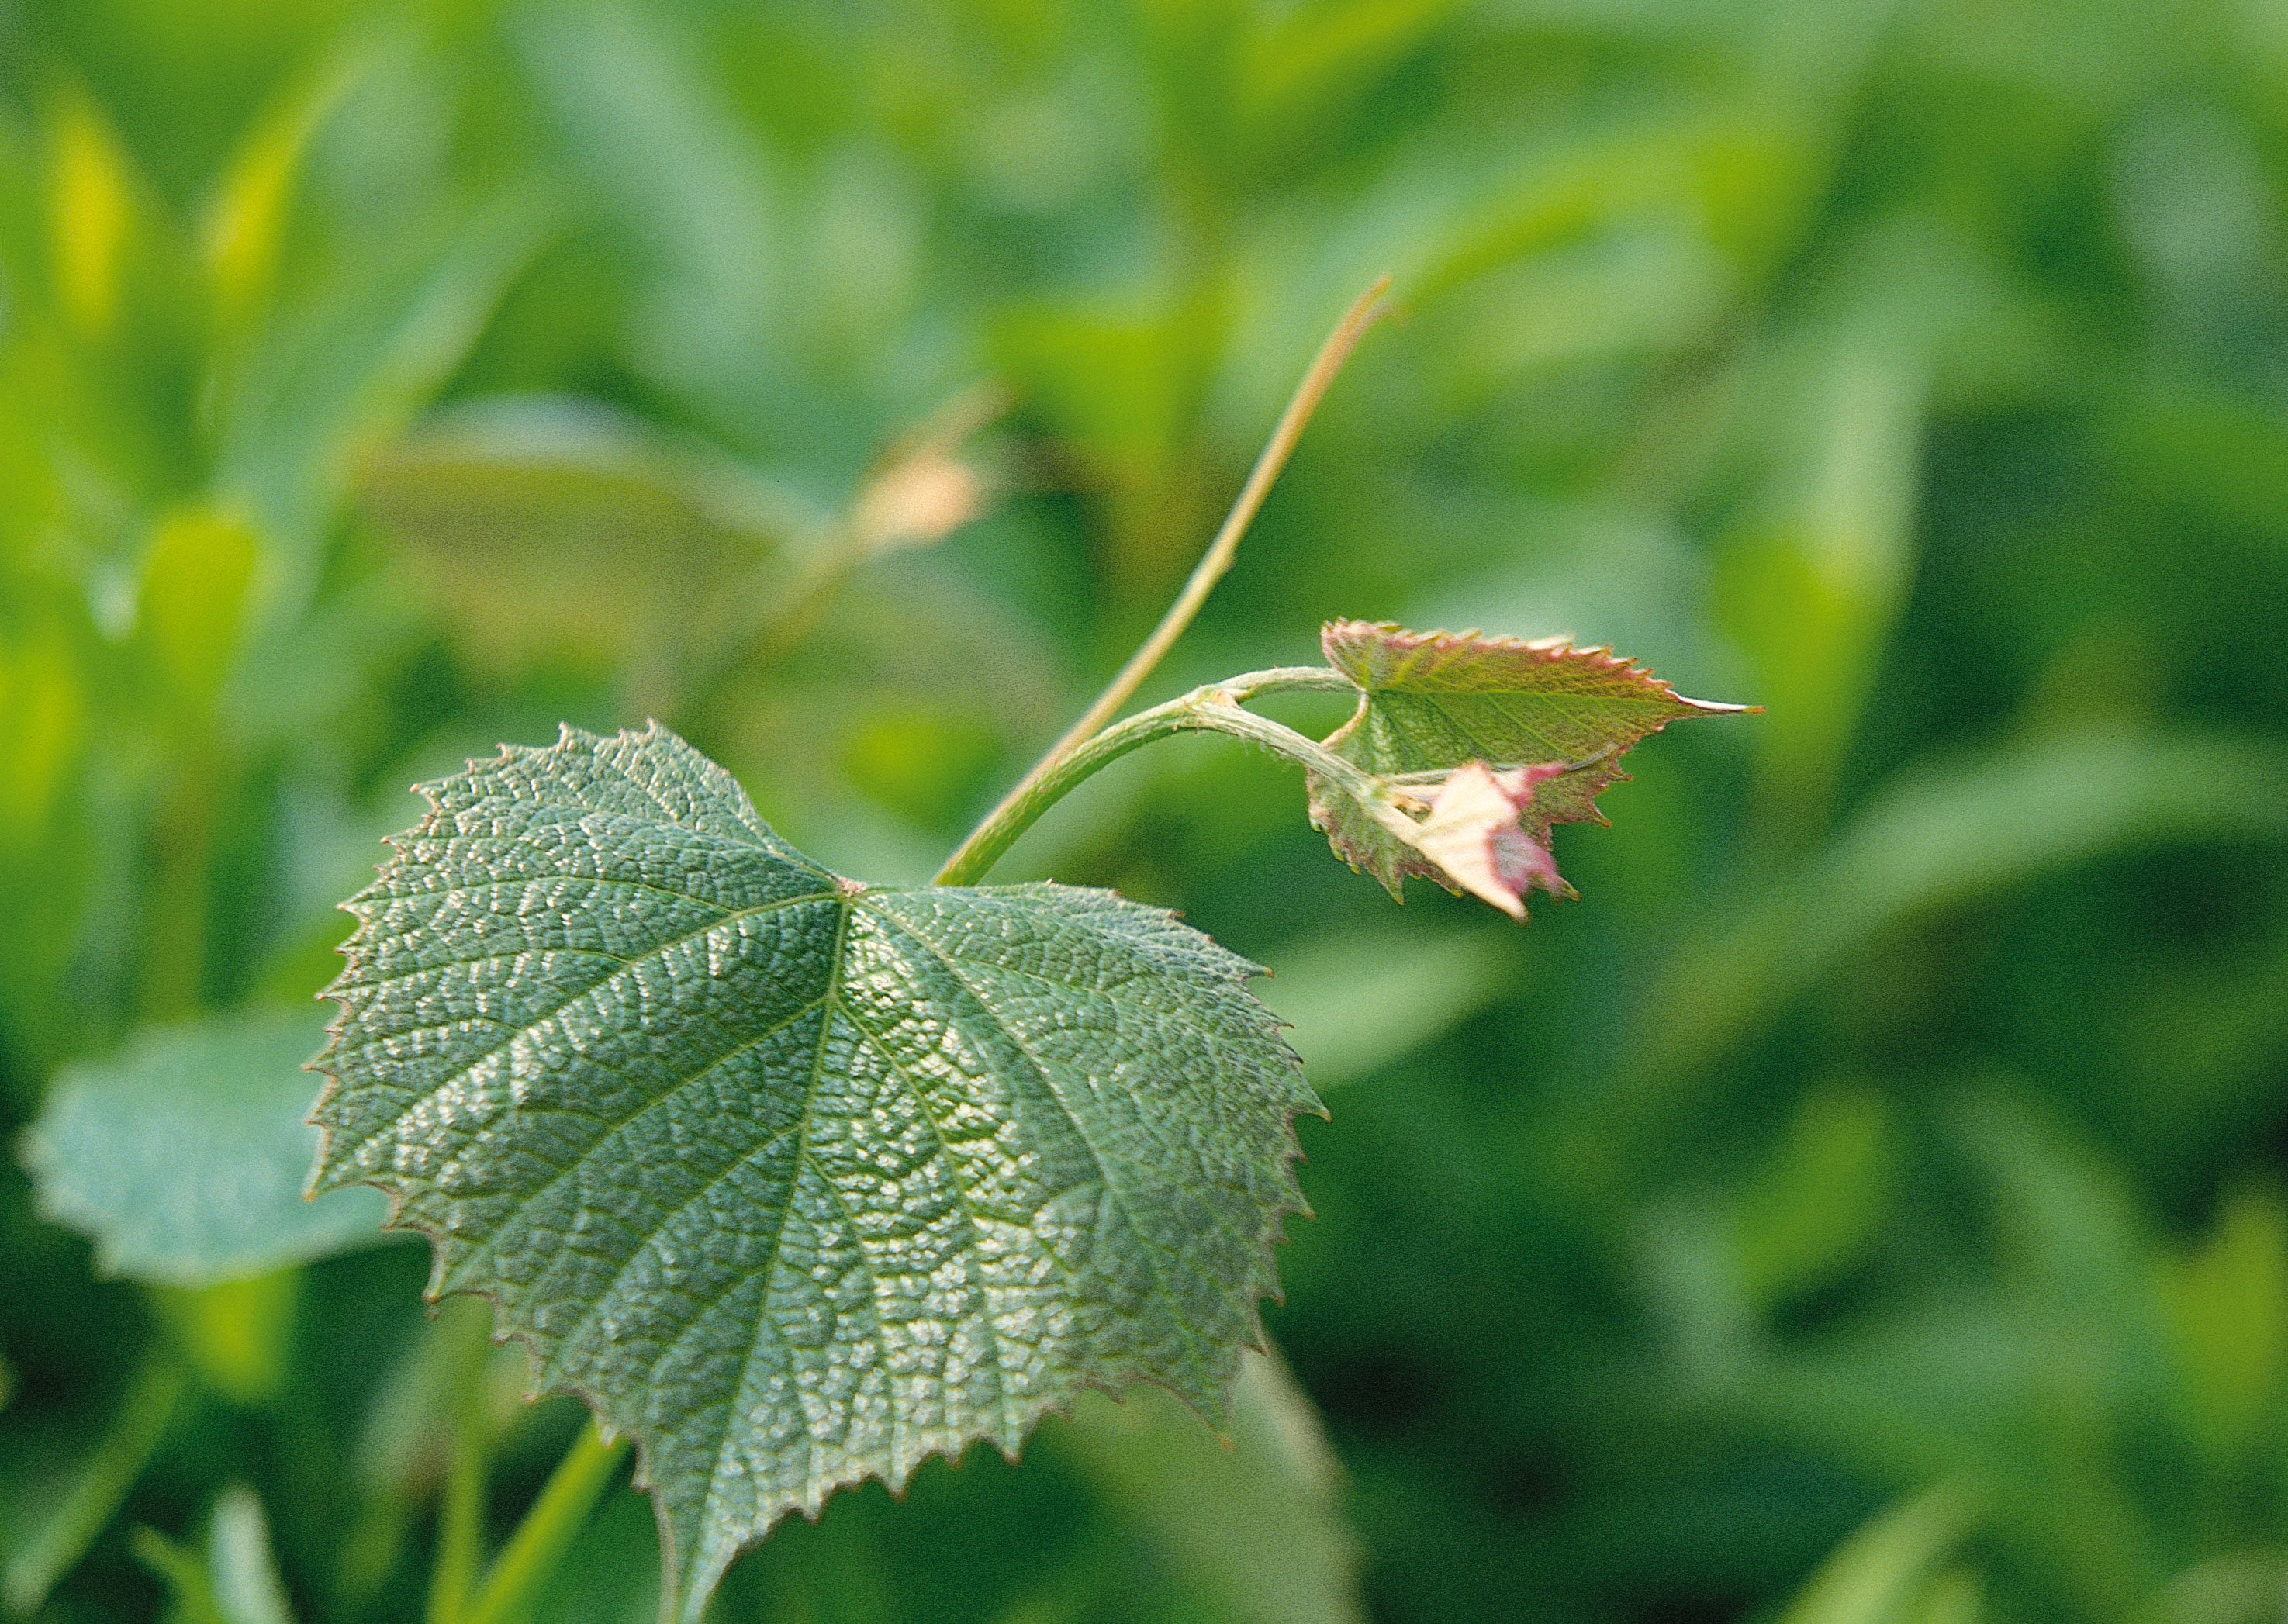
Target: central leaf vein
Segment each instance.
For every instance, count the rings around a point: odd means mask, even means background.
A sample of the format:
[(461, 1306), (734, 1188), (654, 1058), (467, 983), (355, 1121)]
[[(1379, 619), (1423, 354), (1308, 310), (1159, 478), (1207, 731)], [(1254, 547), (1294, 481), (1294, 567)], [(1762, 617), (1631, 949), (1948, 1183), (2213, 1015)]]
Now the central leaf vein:
[[(830, 957), (827, 985), (819, 1002), (822, 1007), (819, 1037), (813, 1054), (795, 1126), (797, 1139), (793, 1175), (771, 1232), (768, 1252), (757, 1273), (763, 1282), (756, 1329), (741, 1360), (738, 1374), (730, 1387), (709, 1485), (711, 1503), (724, 1473), (726, 1454), (730, 1447), (739, 1395), (744, 1390), (767, 1323), (775, 1335), (777, 1327), (769, 1316), (770, 1276), (782, 1256), (787, 1226), (792, 1219), (800, 1168), (810, 1160), (808, 1140), (842, 978), (849, 923), (854, 908), (848, 897), (838, 891), (832, 893), (840, 903)], [(814, 1501), (816, 1496), (818, 1451), (814, 1446), (806, 1473), (806, 1494)], [(894, 1394), (891, 1402), (894, 1430), (897, 1418)]]

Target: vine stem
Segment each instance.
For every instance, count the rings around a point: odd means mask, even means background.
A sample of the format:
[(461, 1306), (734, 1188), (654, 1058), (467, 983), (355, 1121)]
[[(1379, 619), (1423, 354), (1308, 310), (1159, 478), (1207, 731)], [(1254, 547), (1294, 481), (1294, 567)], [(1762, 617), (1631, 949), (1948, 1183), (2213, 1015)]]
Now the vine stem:
[(938, 884), (973, 884), (1056, 801), (1110, 762), (1145, 744), (1183, 732), (1216, 731), (1255, 743), (1323, 776), (1365, 800), (1380, 793), (1380, 782), (1351, 762), (1277, 722), (1241, 709), (1245, 701), (1262, 693), (1289, 691), (1357, 692), (1349, 678), (1327, 668), (1274, 668), (1204, 686), (1097, 732), (1070, 751), (1047, 758), (972, 835), (936, 877)]
[[(957, 848), (936, 876), (937, 884), (965, 883), (981, 875), (1009, 842), (1004, 840), (981, 863), (973, 853), (984, 836), (1005, 820), (1014, 806), (1030, 801), (1061, 764), (1100, 732), (1172, 648), (1233, 561), (1238, 545), (1331, 384), (1354, 347), (1384, 310), (1381, 302), (1392, 279), (1378, 276), (1336, 322), (1300, 380), (1218, 532), (1162, 620), (1080, 717), (1055, 742)], [(1021, 829), (1039, 815), (1037, 810), (1017, 827)]]

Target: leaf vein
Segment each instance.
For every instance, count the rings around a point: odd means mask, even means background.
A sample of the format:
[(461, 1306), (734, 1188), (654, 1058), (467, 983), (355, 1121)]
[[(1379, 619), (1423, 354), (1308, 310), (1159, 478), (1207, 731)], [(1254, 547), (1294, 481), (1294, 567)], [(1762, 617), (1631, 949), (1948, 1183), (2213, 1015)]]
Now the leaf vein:
[[(954, 1151), (911, 1073), (891, 1052), (883, 1038), (870, 1029), (846, 1003), (841, 1006), (845, 1017), (895, 1074), (929, 1128), (960, 1196), (964, 1214), (981, 1247), (985, 1238), (985, 1232), (969, 1187), (962, 1176), (962, 1161)], [(1003, 1430), (1013, 1427), (1007, 1385), (1007, 1367), (1003, 1353), (1000, 1332), (987, 1297), (979, 1314), (990, 1341)], [(1069, 1279), (1073, 1272), (1051, 1247), (1043, 1248)], [(986, 1295), (982, 1281), (977, 1282), (981, 1298)]]
[[(415, 1096), (416, 1101), (432, 1099), (468, 1075), (479, 1066), (510, 1047), (519, 1037), (555, 1018), (640, 964), (663, 958), (669, 951), (727, 924), (778, 911), (803, 903), (830, 899), (837, 893), (827, 892), (787, 899), (727, 915), (656, 944), (640, 958), (620, 962), (620, 968), (568, 994), (561, 1001), (511, 1029), (508, 1037), (481, 1050), (431, 1081)], [(327, 1164), (337, 1167), (398, 1128), (410, 1107), (342, 1152), (328, 1145)], [(355, 990), (361, 993), (387, 982), (361, 983)], [(370, 1004), (370, 1000), (361, 999), (357, 1010), (361, 1014)]]
[[(933, 956), (1033, 1068), (1071, 1125), (1098, 1169), (1100, 1187), (1122, 1213), (1131, 1232), (1153, 1256), (1149, 1266), (1170, 1314), (1197, 1334), (1203, 1330), (1177, 1310), (1179, 1299), (1171, 1288), (1157, 1256), (1168, 1249), (1157, 1238), (1149, 1236), (1128, 1207), (1088, 1130), (1052, 1079), (1048, 1062), (1017, 1034), (960, 970), (952, 956), (905, 922), (872, 908), (874, 915), (910, 939)], [(1232, 1233), (1219, 1217), (1216, 1222), (1227, 1236)]]

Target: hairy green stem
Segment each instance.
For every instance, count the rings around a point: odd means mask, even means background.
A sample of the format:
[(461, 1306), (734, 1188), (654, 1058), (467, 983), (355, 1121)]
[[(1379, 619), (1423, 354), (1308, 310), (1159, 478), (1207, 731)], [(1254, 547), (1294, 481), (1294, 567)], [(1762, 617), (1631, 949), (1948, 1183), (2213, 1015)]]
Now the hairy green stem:
[(527, 1616), (568, 1551), (629, 1446), (625, 1437), (606, 1444), (594, 1422), (582, 1425), (577, 1437), (485, 1578), (481, 1589), (462, 1615), (464, 1624), (512, 1624)]
[(1050, 806), (1106, 764), (1148, 743), (1184, 732), (1212, 731), (1242, 738), (1320, 773), (1363, 797), (1376, 794), (1378, 781), (1353, 764), (1293, 730), (1241, 708), (1246, 701), (1265, 693), (1300, 691), (1356, 692), (1350, 680), (1331, 668), (1274, 668), (1206, 685), (1108, 726), (1036, 772), (969, 836), (936, 876), (936, 883), (954, 885), (974, 883)]
[(965, 860), (981, 836), (1020, 804), (1028, 802), (1063, 760), (1079, 750), (1125, 703), (1181, 635), (1233, 561), (1236, 548), (1341, 365), (1382, 310), (1380, 300), (1391, 283), (1387, 275), (1378, 278), (1336, 323), (1299, 382), (1225, 520), (1168, 612), (1082, 716), (1063, 733), (965, 841), (938, 875), (938, 883), (967, 883), (948, 878), (952, 873), (981, 874), (983, 869)]

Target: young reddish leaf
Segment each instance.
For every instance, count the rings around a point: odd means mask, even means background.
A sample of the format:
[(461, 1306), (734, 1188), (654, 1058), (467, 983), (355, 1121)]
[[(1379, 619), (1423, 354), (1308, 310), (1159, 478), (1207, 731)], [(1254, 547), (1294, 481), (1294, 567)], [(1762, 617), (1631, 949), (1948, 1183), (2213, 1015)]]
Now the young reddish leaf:
[[(1323, 743), (1374, 777), (1425, 788), (1424, 800), (1466, 764), (1476, 762), (1490, 779), (1529, 768), (1514, 804), (1521, 838), (1546, 852), (1550, 824), (1602, 819), (1594, 797), (1621, 773), (1618, 758), (1638, 741), (1679, 717), (1741, 712), (1754, 708), (1686, 699), (1639, 665), (1604, 648), (1577, 649), (1562, 638), (1529, 641), (1475, 633), (1415, 632), (1390, 624), (1337, 620), (1323, 628), (1323, 646), (1331, 664), (1360, 688), (1358, 710)], [(1423, 852), (1419, 826), (1409, 830), (1390, 820), (1394, 805), (1367, 801), (1315, 772), (1310, 775), (1311, 816), (1339, 857), (1370, 872), (1397, 897), (1408, 875), (1431, 878), (1452, 889), (1474, 889)], [(1486, 785), (1468, 788), (1462, 804), (1490, 810)]]
[(1563, 764), (1553, 763), (1495, 772), (1473, 761), (1454, 772), (1433, 796), (1427, 815), (1417, 824), (1395, 807), (1383, 821), (1435, 867), (1427, 876), (1474, 894), (1521, 921), (1526, 917), (1523, 893), (1536, 883), (1553, 895), (1572, 898), (1576, 893), (1559, 874), (1547, 844), (1547, 823), (1541, 821), (1537, 834), (1523, 826), (1521, 815), (1533, 806), (1536, 786), (1563, 772)]
[(1450, 770), (1474, 758), (1498, 767), (1619, 753), (1680, 716), (1735, 713), (1753, 708), (1686, 699), (1639, 665), (1604, 648), (1577, 649), (1562, 638), (1526, 641), (1477, 633), (1412, 632), (1389, 623), (1337, 621), (1324, 626), (1321, 641), (1330, 663), (1361, 689), (1360, 709), (1326, 743), (1346, 757), (1378, 776)]

